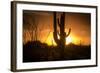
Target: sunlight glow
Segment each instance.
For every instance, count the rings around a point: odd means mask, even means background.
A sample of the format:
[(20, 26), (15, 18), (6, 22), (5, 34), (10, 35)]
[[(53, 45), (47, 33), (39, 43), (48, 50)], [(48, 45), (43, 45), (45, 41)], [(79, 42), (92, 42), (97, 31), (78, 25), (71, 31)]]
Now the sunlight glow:
[[(79, 38), (75, 37), (76, 36), (68, 35), (70, 36), (66, 37), (66, 43), (64, 44), (69, 45), (71, 43), (76, 44), (74, 45), (79, 45), (80, 43), (80, 42)], [(53, 36), (53, 32), (52, 34), (51, 32), (47, 39), (45, 43), (49, 44), (47, 45), (49, 46), (53, 46), (51, 45), (56, 46), (57, 46), (57, 45), (54, 40)], [(59, 35), (57, 35), (58, 37), (58, 39), (60, 39)]]
[(49, 46), (54, 45), (52, 46), (56, 46), (57, 45), (54, 40), (53, 37), (53, 33), (50, 33), (46, 41), (46, 42), (48, 45)]
[(67, 37), (66, 38), (66, 45), (70, 44), (71, 43), (75, 44), (76, 45), (80, 45), (80, 38), (76, 36), (70, 35)]
[[(83, 42), (82, 41), (80, 43), (80, 40), (82, 40), (82, 39), (78, 37), (73, 35), (68, 35), (70, 36), (66, 37), (66, 43), (64, 44), (69, 45), (71, 43), (76, 44), (74, 45), (79, 45)], [(57, 46), (56, 42), (54, 41), (53, 34), (51, 31), (49, 35), (44, 42), (44, 39), (43, 41), (41, 40), (42, 43), (45, 43), (49, 46), (53, 46), (51, 45), (56, 46)], [(28, 42), (29, 41), (31, 41), (31, 37), (29, 33), (29, 31), (25, 31), (24, 35), (23, 36), (24, 40), (23, 41), (24, 44)], [(58, 38), (59, 40), (60, 38), (59, 34), (58, 36), (57, 34)]]
[(69, 36), (67, 37), (66, 38), (66, 45), (67, 45), (73, 42), (71, 37)]

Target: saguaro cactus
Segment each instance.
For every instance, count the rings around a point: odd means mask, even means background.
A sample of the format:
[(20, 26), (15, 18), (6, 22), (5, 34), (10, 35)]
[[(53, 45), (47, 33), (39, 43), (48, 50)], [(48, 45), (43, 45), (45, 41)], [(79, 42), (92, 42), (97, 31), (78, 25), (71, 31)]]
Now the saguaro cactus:
[[(54, 21), (53, 25), (54, 23), (54, 29), (53, 36), (56, 43), (59, 47), (60, 47), (62, 56), (63, 56), (65, 45), (66, 39), (65, 41), (66, 37), (68, 37), (71, 31), (71, 30), (70, 28), (68, 34), (65, 33), (65, 12), (62, 13), (60, 17), (60, 18), (57, 19), (57, 16), (55, 11), (53, 14)], [(57, 26), (58, 24), (59, 30), (59, 34), (60, 32), (59, 37), (61, 38), (58, 38)]]

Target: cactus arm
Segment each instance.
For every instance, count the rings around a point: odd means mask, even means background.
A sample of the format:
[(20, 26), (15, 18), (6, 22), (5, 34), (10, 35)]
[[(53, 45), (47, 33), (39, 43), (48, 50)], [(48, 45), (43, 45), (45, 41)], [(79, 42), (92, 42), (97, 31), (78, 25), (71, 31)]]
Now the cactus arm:
[(53, 34), (54, 40), (58, 46), (59, 42), (59, 40), (57, 34), (57, 29), (56, 16), (56, 11), (55, 13), (54, 11), (53, 16), (54, 20), (53, 18), (54, 22), (53, 24), (54, 26), (54, 30)]
[(57, 33), (60, 37), (60, 32), (58, 30), (57, 32), (59, 33)]
[(58, 17), (57, 21), (59, 26), (60, 26), (60, 22)]
[(71, 28), (70, 28), (67, 35), (65, 36), (68, 37), (71, 31)]
[(59, 44), (59, 40), (56, 32), (53, 32), (54, 41), (55, 41), (57, 45)]

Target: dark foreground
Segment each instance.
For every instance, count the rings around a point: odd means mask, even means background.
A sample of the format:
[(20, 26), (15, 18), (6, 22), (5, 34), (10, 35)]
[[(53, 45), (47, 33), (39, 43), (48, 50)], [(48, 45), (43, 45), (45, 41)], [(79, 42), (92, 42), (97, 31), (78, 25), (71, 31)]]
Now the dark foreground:
[(78, 46), (73, 44), (70, 44), (66, 46), (63, 53), (65, 54), (63, 55), (65, 56), (61, 57), (61, 50), (62, 48), (57, 47), (59, 46), (49, 46), (46, 44), (40, 43), (39, 41), (36, 41), (32, 42), (28, 42), (27, 44), (23, 45), (23, 62), (32, 62), (47, 61), (53, 61), (68, 60), (73, 60), (86, 59), (90, 59), (91, 57), (91, 47), (89, 46), (81, 46), (83, 45)]

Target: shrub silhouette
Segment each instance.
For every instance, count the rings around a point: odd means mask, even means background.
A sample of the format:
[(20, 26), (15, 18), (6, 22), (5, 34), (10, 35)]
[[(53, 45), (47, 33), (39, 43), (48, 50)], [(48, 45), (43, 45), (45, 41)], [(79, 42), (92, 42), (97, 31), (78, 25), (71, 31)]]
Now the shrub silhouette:
[(65, 46), (64, 51), (64, 57), (61, 58), (60, 56), (61, 56), (60, 52), (60, 48), (57, 46), (48, 46), (47, 44), (43, 43), (42, 43), (39, 41), (32, 41), (30, 42), (29, 42), (24, 45), (23, 46), (23, 62), (32, 62), (47, 61), (52, 61), (67, 60), (71, 60), (86, 59), (90, 59), (91, 57), (91, 47), (89, 46), (76, 45), (72, 43), (68, 44), (70, 45)]

